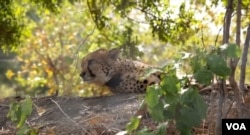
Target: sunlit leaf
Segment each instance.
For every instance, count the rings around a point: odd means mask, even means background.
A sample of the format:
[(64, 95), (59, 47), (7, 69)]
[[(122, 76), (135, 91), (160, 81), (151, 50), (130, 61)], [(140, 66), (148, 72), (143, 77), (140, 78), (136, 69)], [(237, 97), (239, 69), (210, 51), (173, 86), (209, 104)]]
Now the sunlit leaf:
[(153, 107), (157, 105), (159, 102), (159, 90), (157, 90), (156, 91), (155, 86), (151, 86), (147, 88), (146, 96), (145, 99), (147, 103), (147, 104), (149, 107)]
[(22, 114), (23, 113), (28, 116), (29, 115), (32, 113), (32, 103), (33, 105), (31, 98), (30, 97), (26, 97), (24, 101), (23, 101), (21, 105), (22, 110)]
[(9, 68), (5, 74), (8, 79), (12, 79), (12, 77), (16, 74), (11, 70)]
[(126, 129), (130, 132), (137, 129), (138, 128), (140, 123), (141, 117), (133, 117), (129, 120), (131, 121), (127, 124)]
[(172, 103), (176, 103), (179, 97), (180, 88), (181, 84), (177, 77), (174, 75), (168, 75), (166, 76), (162, 79), (162, 80), (160, 84), (161, 86), (161, 88), (166, 97), (165, 99), (167, 103), (172, 104)]
[(17, 127), (22, 127), (24, 125), (25, 121), (27, 118), (27, 116), (31, 115), (32, 109), (32, 101), (29, 97), (25, 97), (27, 98), (22, 102), (20, 106), (21, 110), (21, 114), (20, 114), (21, 116), (19, 121), (17, 125)]
[(226, 57), (233, 58), (239, 58), (241, 55), (241, 49), (235, 44), (225, 44), (219, 47), (221, 48), (223, 55), (225, 55)]

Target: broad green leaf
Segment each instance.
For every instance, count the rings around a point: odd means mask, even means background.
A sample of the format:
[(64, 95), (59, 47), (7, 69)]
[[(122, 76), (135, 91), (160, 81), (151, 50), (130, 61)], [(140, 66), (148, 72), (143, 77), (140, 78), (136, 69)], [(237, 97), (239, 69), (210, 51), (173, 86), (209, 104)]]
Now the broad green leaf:
[(23, 115), (24, 114), (28, 116), (29, 115), (32, 113), (32, 101), (30, 97), (26, 97), (26, 98), (22, 104), (21, 105)]
[(148, 107), (148, 110), (154, 120), (158, 121), (162, 122), (161, 121), (165, 120), (164, 112), (165, 112), (163, 103), (161, 102), (158, 103), (158, 104), (153, 107)]
[(156, 90), (156, 87), (158, 87), (154, 85), (149, 87), (148, 86), (145, 98), (145, 100), (148, 106), (152, 108), (152, 107), (156, 106), (159, 102), (159, 90)]
[(226, 57), (233, 58), (239, 58), (241, 54), (241, 49), (235, 44), (225, 44), (220, 47), (222, 51), (222, 52)]
[(197, 88), (195, 87), (190, 87), (187, 91), (182, 94), (180, 101), (181, 104), (185, 104), (186, 102), (187, 106), (189, 104), (191, 105), (192, 104), (194, 108), (198, 110), (199, 111), (197, 111), (200, 117), (203, 118), (206, 116), (207, 105), (206, 104), (204, 100), (198, 92)]
[(21, 110), (20, 119), (18, 122), (17, 127), (22, 127), (25, 122), (25, 121), (27, 118), (27, 116), (31, 115), (32, 111), (32, 102), (30, 98), (29, 97), (25, 97), (27, 98), (22, 102), (20, 108), (21, 106)]
[(198, 55), (195, 56), (190, 59), (190, 64), (194, 73), (202, 69), (204, 69), (205, 65), (206, 67), (206, 63), (205, 59)]
[(192, 87), (182, 94), (180, 101), (180, 106), (177, 108), (176, 113), (176, 123), (177, 129), (183, 133), (183, 134), (187, 133), (188, 134), (191, 130), (193, 126), (197, 126), (200, 124), (201, 120), (205, 118), (207, 110), (207, 106), (205, 102), (201, 96), (199, 94), (197, 89)]
[(212, 72), (219, 76), (224, 77), (228, 76), (229, 75), (231, 71), (229, 67), (227, 66), (226, 62), (223, 58), (223, 57), (218, 55), (212, 54), (213, 55), (209, 55), (207, 59), (207, 61), (208, 65)]
[(137, 129), (139, 126), (141, 118), (139, 117), (133, 117), (129, 120), (131, 121), (127, 124), (126, 129), (127, 130), (130, 132)]
[(160, 91), (157, 86), (151, 86), (149, 87), (148, 88), (146, 94), (145, 100), (147, 104), (148, 110), (152, 117), (154, 119), (158, 121), (160, 121), (164, 119), (164, 115), (163, 114), (164, 110), (164, 106), (161, 101), (160, 98)]
[(210, 85), (208, 84), (210, 84), (213, 77), (213, 75), (211, 71), (207, 70), (199, 70), (198, 72), (194, 74), (194, 77), (196, 81), (202, 84)]
[(180, 82), (176, 76), (174, 75), (168, 75), (166, 76), (162, 79), (162, 80), (160, 84), (163, 92), (164, 93), (165, 101), (170, 104), (175, 103), (178, 101), (180, 88), (181, 83)]
[(171, 103), (173, 104), (165, 105), (164, 110), (165, 108), (164, 115), (165, 119), (169, 120), (174, 119), (176, 112), (176, 108), (178, 104), (179, 103)]

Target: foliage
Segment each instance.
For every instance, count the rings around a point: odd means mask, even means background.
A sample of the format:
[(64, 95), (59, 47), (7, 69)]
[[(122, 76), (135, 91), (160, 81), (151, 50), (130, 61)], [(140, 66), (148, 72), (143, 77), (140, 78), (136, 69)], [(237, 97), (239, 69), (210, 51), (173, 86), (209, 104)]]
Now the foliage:
[[(82, 83), (78, 76), (78, 72), (79, 58), (96, 49), (102, 47), (106, 48), (119, 47), (123, 50), (125, 57), (135, 59), (142, 55), (141, 50), (146, 54), (144, 61), (150, 62), (155, 61), (161, 64), (177, 56), (176, 60), (159, 70), (168, 73), (162, 76), (163, 80), (159, 85), (153, 86), (148, 88), (145, 100), (152, 118), (160, 123), (157, 130), (152, 133), (145, 129), (138, 132), (138, 134), (162, 134), (166, 131), (167, 121), (174, 120), (179, 131), (183, 134), (189, 133), (192, 127), (198, 125), (205, 116), (206, 110), (206, 106), (203, 100), (198, 93), (197, 88), (190, 85), (190, 80), (186, 77), (182, 78), (178, 78), (176, 74), (177, 70), (193, 75), (194, 79), (199, 83), (209, 85), (214, 78), (226, 79), (231, 71), (227, 64), (230, 58), (238, 58), (240, 55), (240, 49), (234, 44), (227, 44), (216, 47), (217, 41), (220, 42), (222, 36), (216, 32), (223, 23), (223, 16), (224, 12), (218, 12), (213, 9), (222, 5), (227, 6), (227, 0), (217, 0), (183, 1), (177, 6), (173, 5), (173, 1), (153, 0), (132, 1), (120, 0), (95, 0), (81, 1), (71, 0), (67, 1), (57, 0), (28, 0), (15, 2), (10, 0), (1, 1), (0, 12), (0, 48), (6, 51), (13, 50), (18, 51), (19, 55), (17, 57), (20, 67), (18, 71), (12, 69), (1, 71), (9, 79), (15, 82), (18, 88), (23, 90), (24, 94), (54, 94), (59, 92), (59, 94), (68, 95), (74, 94), (84, 96), (102, 95), (108, 93), (105, 88), (98, 88)], [(20, 133), (34, 132), (23, 123), (31, 113), (30, 106), (32, 107), (31, 101), (27, 99), (20, 103), (13, 103), (10, 107), (9, 117), (17, 123)], [(128, 132), (132, 132), (139, 127), (140, 118), (132, 118), (131, 123), (127, 125)], [(242, 0), (243, 6), (243, 13), (248, 14), (249, 0)], [(249, 22), (249, 16), (245, 15), (242, 19), (242, 30)], [(191, 57), (181, 57), (183, 52)], [(230, 42), (234, 42), (233, 33), (230, 38)], [(213, 48), (209, 50), (209, 44), (214, 44)], [(233, 7), (235, 10), (237, 4), (235, 0)], [(204, 17), (200, 17), (197, 11), (202, 13)], [(152, 69), (156, 71), (160, 69)], [(147, 73), (153, 72), (152, 70)]]
[(139, 127), (141, 118), (140, 116), (136, 117), (132, 117), (130, 120), (130, 123), (127, 124), (126, 129), (130, 132), (137, 129)]
[[(180, 55), (180, 50), (189, 52), (191, 48), (202, 45), (206, 48), (215, 38), (216, 34), (211, 34), (210, 29), (211, 22), (208, 18), (216, 18), (215, 23), (217, 26), (221, 24), (219, 20), (223, 20), (219, 13), (214, 13), (211, 8), (207, 8), (207, 18), (198, 19), (194, 11), (203, 9), (201, 7), (218, 6), (218, 2), (212, 3), (207, 3), (207, 1), (193, 2), (183, 2), (175, 6), (173, 1), (145, 1), (129, 2), (131, 1), (90, 0), (82, 2), (76, 1), (42, 1), (32, 0), (32, 2), (26, 1), (15, 3), (9, 3), (18, 9), (18, 13), (23, 24), (27, 24), (22, 33), (22, 42), (18, 49), (19, 54), (17, 58), (20, 66), (18, 71), (8, 70), (8, 73), (15, 73), (12, 78), (20, 89), (25, 89), (24, 94), (51, 94), (58, 93), (68, 95), (73, 93), (88, 96), (94, 95), (97, 88), (88, 85), (82, 84), (78, 76), (78, 67), (80, 58), (88, 53), (101, 47), (106, 48), (120, 47), (123, 51), (124, 56), (127, 58), (137, 59), (144, 54), (146, 54), (142, 61), (152, 64), (162, 64), (176, 56)], [(196, 76), (198, 77), (205, 74), (211, 77), (209, 72), (205, 71), (200, 71)], [(108, 92), (105, 90), (97, 90), (98, 92), (103, 91)], [(65, 84), (68, 82), (74, 82), (71, 84)], [(217, 39), (220, 40), (220, 35)], [(155, 38), (157, 36), (160, 40)]]
[[(30, 23), (29, 28), (33, 34), (29, 36), (29, 40), (24, 41), (25, 46), (20, 46), (18, 52), (20, 53), (17, 58), (21, 67), (18, 71), (8, 70), (5, 74), (8, 79), (16, 80), (18, 89), (24, 89), (23, 94), (29, 94), (33, 95), (38, 94), (54, 94), (58, 92), (61, 94), (68, 95), (73, 93), (85, 96), (97, 95), (109, 92), (104, 88), (99, 88), (102, 90), (95, 91), (96, 88), (81, 83), (78, 70), (79, 60), (86, 52), (95, 50), (101, 47), (110, 47), (104, 43), (105, 39), (106, 38), (98, 36), (98, 31), (95, 31), (95, 27), (88, 20), (89, 13), (82, 11), (83, 2), (74, 7), (66, 2), (62, 5), (66, 8), (56, 15), (49, 12), (44, 13), (39, 10), (36, 10), (32, 7), (26, 6), (27, 17), (24, 22)], [(128, 35), (128, 39), (123, 41), (129, 44), (123, 47), (124, 50), (129, 50), (130, 46), (133, 47), (134, 41), (130, 38), (132, 31), (128, 29), (130, 34), (126, 34), (127, 30), (121, 34), (125, 36)], [(133, 52), (126, 54), (136, 56), (136, 49), (133, 49)], [(87, 38), (91, 35), (98, 38)], [(82, 25), (82, 22), (89, 22)], [(85, 48), (81, 48), (83, 43)], [(70, 84), (66, 82), (74, 82)], [(73, 23), (72, 20), (76, 20)]]
[(92, 15), (92, 18), (96, 25), (98, 29), (108, 31), (109, 26), (110, 28), (109, 22), (111, 22), (113, 17), (108, 14), (110, 8), (114, 8), (118, 13), (121, 17), (126, 18), (133, 20), (130, 16), (131, 12), (136, 11), (137, 14), (144, 15), (145, 19), (148, 23), (152, 29), (153, 35), (158, 35), (159, 39), (166, 42), (174, 44), (185, 43), (187, 39), (193, 36), (198, 29), (197, 21), (194, 17), (194, 12), (186, 8), (185, 1), (179, 6), (179, 10), (176, 16), (172, 16), (175, 12), (173, 8), (172, 9), (170, 5), (170, 1), (159, 1), (161, 0), (154, 1), (148, 0), (150, 1), (136, 1), (138, 2), (121, 1), (117, 0), (113, 1), (107, 0), (103, 1), (99, 0), (88, 0), (88, 7)]
[[(29, 27), (25, 22), (25, 16), (28, 12), (23, 8), (23, 5), (32, 5), (42, 10), (49, 11), (53, 13), (57, 13), (61, 12), (59, 11), (64, 1), (60, 0), (49, 0), (51, 1), (45, 0), (26, 0), (21, 2), (17, 2), (10, 0), (4, 0), (6, 1), (1, 1), (0, 14), (0, 27), (1, 31), (0, 36), (0, 48), (6, 52), (17, 51), (17, 47), (24, 41), (23, 36), (27, 36), (27, 33), (30, 31), (26, 28)], [(76, 0), (69, 0), (69, 2), (73, 4)]]
[[(25, 29), (26, 25), (24, 22), (25, 16), (25, 9), (21, 8), (23, 7), (19, 5), (17, 5), (21, 3), (10, 0), (3, 0), (5, 1), (1, 1), (0, 12), (0, 27), (1, 31), (0, 36), (0, 48), (7, 52), (14, 51), (16, 51), (17, 47), (21, 44), (22, 40), (22, 36), (28, 31)], [(60, 0), (53, 1), (41, 0), (43, 1), (37, 0), (27, 0), (29, 1), (25, 1), (25, 3), (33, 3), (33, 2), (45, 8), (42, 9), (48, 9), (53, 12), (56, 12), (58, 8), (58, 4), (62, 3), (61, 2)]]
[[(1, 30), (0, 37), (0, 47), (6, 51), (13, 50), (18, 50), (18, 59), (20, 67), (18, 71), (9, 68), (5, 74), (8, 79), (14, 81), (18, 88), (24, 90), (24, 94), (53, 94), (58, 93), (64, 95), (69, 95), (73, 94), (83, 96), (97, 96), (109, 93), (105, 88), (97, 88), (91, 85), (83, 84), (78, 75), (79, 58), (99, 48), (107, 48), (120, 47), (123, 51), (124, 56), (128, 58), (137, 59), (144, 53), (146, 54), (143, 60), (151, 64), (156, 63), (160, 64), (165, 63), (170, 59), (175, 60), (160, 69), (152, 69), (156, 71), (159, 70), (168, 73), (162, 76), (163, 79), (160, 85), (153, 86), (148, 88), (145, 101), (148, 105), (148, 109), (154, 120), (160, 122), (158, 130), (154, 134), (164, 134), (168, 122), (164, 121), (175, 120), (177, 128), (184, 134), (189, 133), (192, 127), (198, 125), (205, 116), (206, 110), (206, 106), (204, 102), (197, 92), (197, 88), (190, 86), (190, 80), (186, 77), (182, 78), (178, 78), (176, 74), (180, 71), (186, 74), (192, 74), (195, 80), (199, 83), (209, 85), (215, 77), (226, 80), (231, 71), (227, 64), (230, 58), (238, 58), (240, 55), (240, 49), (234, 44), (217, 45), (222, 39), (221, 34), (217, 32), (223, 24), (223, 19), (224, 11), (216, 9), (227, 5), (227, 0), (218, 0), (182, 1), (176, 6), (174, 1), (154, 0), (131, 1), (121, 0), (93, 0), (81, 1), (71, 0), (67, 1), (57, 0), (50, 1), (46, 0), (28, 0), (16, 2), (9, 0), (1, 1), (0, 12), (0, 26)], [(243, 6), (243, 13), (247, 14), (242, 18), (242, 30), (244, 34), (244, 29), (249, 22), (248, 10), (249, 4), (249, 0), (242, 0)], [(131, 123), (127, 125), (128, 131), (132, 132), (139, 127), (140, 118), (132, 118)], [(153, 134), (146, 129), (137, 132), (139, 134)], [(231, 43), (235, 40), (233, 33), (230, 38)], [(16, 108), (22, 108), (17, 105), (12, 105)], [(235, 9), (237, 3), (235, 1), (233, 9)], [(12, 111), (13, 117), (17, 114)], [(234, 15), (231, 20), (235, 20)], [(210, 44), (214, 44), (211, 48)], [(152, 70), (147, 73), (153, 72)]]
[(7, 0), (5, 1), (1, 1), (0, 14), (0, 27), (1, 31), (0, 36), (0, 42), (1, 48), (6, 50), (9, 49), (13, 50), (19, 43), (20, 35), (21, 37), (21, 32), (23, 28), (22, 24), (20, 24), (20, 18), (18, 18), (16, 13), (14, 12), (11, 0)]
[[(207, 106), (203, 98), (199, 95), (197, 87), (193, 86), (190, 81), (188, 77), (178, 78), (176, 75), (176, 60), (172, 64), (170, 63), (163, 67), (162, 66), (162, 70), (165, 74), (162, 75), (162, 80), (160, 84), (148, 87), (145, 99), (149, 113), (155, 121), (162, 123), (166, 123), (168, 121), (174, 120), (177, 128), (181, 134), (191, 134), (191, 131), (194, 126), (198, 126), (201, 122), (201, 120), (205, 118), (207, 110)], [(240, 50), (236, 44), (228, 44), (208, 51), (204, 51), (197, 49), (196, 51), (191, 57), (182, 59), (180, 62), (189, 61), (195, 80), (201, 84), (210, 85), (215, 76), (224, 79), (230, 75), (230, 68), (227, 66), (225, 58), (240, 57)], [(136, 130), (138, 126), (134, 124), (141, 120), (139, 119), (132, 119), (130, 126), (126, 128), (130, 132)], [(159, 126), (158, 130), (153, 133), (160, 131), (164, 133), (160, 134), (165, 134), (166, 130), (161, 130), (162, 126)], [(139, 134), (144, 133), (150, 133), (146, 130), (144, 131), (139, 131)], [(148, 73), (159, 70), (153, 69)]]
[(176, 75), (176, 71), (171, 65), (166, 68), (168, 74), (164, 76), (162, 81), (159, 86), (148, 87), (145, 100), (148, 106), (149, 113), (151, 114), (153, 119), (159, 122), (170, 120), (175, 120), (177, 128), (182, 134), (190, 132), (193, 126), (198, 126), (203, 118), (205, 118), (206, 112), (206, 105), (202, 97), (198, 94), (198, 90), (194, 87), (185, 88), (184, 84), (188, 83), (186, 82), (183, 83), (184, 79), (178, 79)]
[(19, 102), (17, 101), (13, 101), (11, 102), (9, 111), (7, 115), (8, 118), (10, 118), (10, 120), (16, 123), (17, 131), (17, 135), (29, 134), (30, 135), (36, 135), (37, 133), (38, 132), (34, 129), (30, 127), (25, 123), (29, 115), (30, 116), (32, 112), (32, 102), (30, 98), (28, 97), (25, 98), (25, 99)]
[[(135, 32), (138, 33), (138, 29), (133, 29), (129, 26), (131, 22), (125, 23), (125, 25), (129, 25), (123, 29), (119, 29), (116, 27), (112, 28), (112, 36), (104, 34), (111, 34), (108, 32), (97, 31), (92, 22), (88, 20), (90, 15), (86, 9), (82, 9), (86, 3), (78, 3), (73, 6), (65, 1), (63, 7), (57, 15), (49, 12), (44, 13), (39, 10), (36, 10), (32, 7), (27, 6), (25, 9), (27, 10), (27, 17), (25, 21), (30, 24), (29, 28), (32, 33), (27, 40), (24, 41), (24, 46), (19, 47), (18, 53), (20, 53), (17, 58), (21, 67), (17, 72), (9, 70), (6, 74), (9, 78), (17, 82), (17, 87), (24, 90), (22, 94), (29, 94), (33, 95), (40, 94), (55, 94), (57, 93), (65, 95), (72, 95), (70, 94), (85, 96), (93, 96), (104, 95), (110, 92), (105, 88), (99, 88), (86, 84), (82, 84), (82, 81), (79, 76), (79, 67), (80, 59), (89, 52), (91, 52), (101, 47), (110, 48), (119, 46), (123, 51), (124, 57), (135, 58), (141, 54), (136, 46), (139, 41), (133, 38)], [(106, 44), (107, 42), (111, 42), (111, 44)], [(114, 39), (110, 39), (110, 37), (114, 37)], [(83, 26), (82, 22), (85, 22)]]
[(16, 71), (18, 67), (17, 64), (18, 63), (13, 60), (16, 56), (16, 54), (12, 53), (10, 53), (7, 55), (0, 51), (0, 72), (1, 70), (0, 75), (0, 81), (5, 84), (8, 85), (13, 85), (13, 82), (10, 80), (8, 80), (12, 78), (8, 78), (6, 75), (6, 72), (9, 72), (10, 70), (14, 70)]

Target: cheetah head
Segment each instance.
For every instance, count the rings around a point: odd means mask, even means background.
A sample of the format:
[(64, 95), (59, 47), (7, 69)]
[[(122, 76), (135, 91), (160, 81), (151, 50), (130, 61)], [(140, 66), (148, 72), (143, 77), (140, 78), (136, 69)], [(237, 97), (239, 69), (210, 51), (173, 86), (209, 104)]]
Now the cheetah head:
[(82, 70), (80, 74), (80, 75), (84, 82), (93, 83), (99, 85), (105, 85), (105, 83), (109, 81), (112, 77), (117, 72), (116, 63), (118, 63), (119, 55), (120, 52), (119, 49), (115, 48), (110, 50), (100, 49), (89, 54), (82, 59), (81, 66)]

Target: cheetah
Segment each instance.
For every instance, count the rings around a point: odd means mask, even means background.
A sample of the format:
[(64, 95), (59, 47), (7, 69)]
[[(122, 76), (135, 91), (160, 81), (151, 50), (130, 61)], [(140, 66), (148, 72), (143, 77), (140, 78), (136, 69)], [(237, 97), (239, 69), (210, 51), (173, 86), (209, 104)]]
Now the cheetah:
[(93, 52), (84, 57), (83, 58), (81, 64), (82, 72), (81, 70), (80, 76), (84, 82), (96, 84), (97, 85), (106, 86), (110, 89), (112, 93), (130, 93), (132, 92), (137, 93), (141, 93), (146, 91), (147, 86), (160, 82), (160, 73), (156, 72), (151, 74), (146, 78), (142, 78), (146, 70), (153, 67), (149, 65), (140, 62), (127, 59), (123, 59), (119, 57), (120, 52), (118, 48), (115, 48), (110, 50), (100, 49)]

